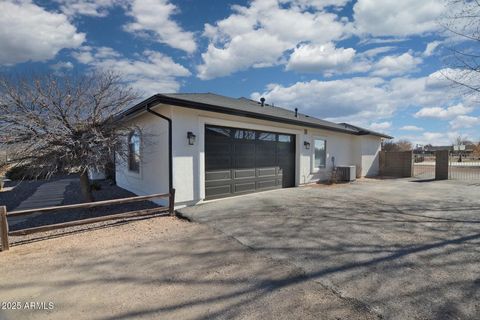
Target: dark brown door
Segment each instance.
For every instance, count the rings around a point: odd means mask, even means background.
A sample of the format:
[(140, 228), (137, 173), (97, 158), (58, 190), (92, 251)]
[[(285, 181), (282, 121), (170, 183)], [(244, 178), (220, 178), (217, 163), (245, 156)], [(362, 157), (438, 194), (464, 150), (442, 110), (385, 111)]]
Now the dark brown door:
[(205, 165), (206, 169), (205, 178), (206, 199), (210, 199), (285, 187), (291, 187), (295, 185), (295, 136), (293, 135), (236, 128), (223, 127), (207, 125), (205, 129)]

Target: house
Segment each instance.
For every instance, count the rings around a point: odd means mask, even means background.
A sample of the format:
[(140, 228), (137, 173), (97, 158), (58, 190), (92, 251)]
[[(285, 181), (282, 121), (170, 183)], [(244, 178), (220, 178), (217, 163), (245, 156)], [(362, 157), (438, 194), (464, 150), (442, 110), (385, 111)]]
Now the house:
[(149, 194), (168, 191), (172, 187), (176, 189), (176, 207), (191, 205), (206, 200), (278, 188), (291, 187), (327, 179), (334, 165), (356, 166), (357, 177), (378, 175), (379, 169), (379, 153), (382, 139), (391, 139), (386, 135), (347, 124), (338, 124), (316, 118), (294, 111), (267, 104), (264, 99), (256, 101), (245, 98), (231, 98), (210, 93), (193, 94), (157, 94), (122, 113), (123, 120), (140, 128), (131, 132), (128, 138), (129, 154), (128, 162), (116, 160), (116, 180), (118, 185), (137, 194)]

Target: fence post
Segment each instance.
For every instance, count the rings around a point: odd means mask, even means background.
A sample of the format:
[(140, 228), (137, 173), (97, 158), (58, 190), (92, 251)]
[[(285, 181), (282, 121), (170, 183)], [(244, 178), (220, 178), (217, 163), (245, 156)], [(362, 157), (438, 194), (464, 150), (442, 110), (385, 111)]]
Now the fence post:
[(176, 189), (172, 188), (169, 193), (170, 193), (169, 198), (169, 211), (170, 215), (174, 215), (174, 211), (175, 197), (175, 190)]
[(8, 228), (7, 215), (7, 213), (6, 206), (0, 206), (0, 229), (1, 247), (0, 251), (4, 251), (9, 250)]
[(447, 180), (449, 177), (449, 151), (447, 150), (440, 150), (435, 152), (436, 161), (435, 170), (435, 179), (438, 180)]
[(385, 161), (386, 159), (385, 151), (383, 150), (382, 149), (379, 153), (379, 172), (380, 176), (385, 176), (385, 169), (386, 165)]
[(407, 170), (406, 176), (409, 177), (413, 177), (414, 175), (414, 157), (413, 150), (409, 150), (411, 151), (407, 151), (407, 157), (409, 160), (409, 164)]

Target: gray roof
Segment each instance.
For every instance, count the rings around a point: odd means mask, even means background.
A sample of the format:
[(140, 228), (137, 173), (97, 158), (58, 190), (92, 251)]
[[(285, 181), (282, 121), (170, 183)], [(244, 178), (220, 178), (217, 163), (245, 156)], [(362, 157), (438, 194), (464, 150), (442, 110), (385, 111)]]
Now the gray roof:
[(284, 108), (266, 104), (262, 107), (260, 102), (243, 97), (239, 98), (232, 98), (211, 93), (169, 93), (167, 94), (157, 94), (129, 109), (124, 112), (123, 115), (129, 115), (139, 111), (147, 105), (153, 106), (157, 103), (162, 103), (210, 111), (237, 115), (303, 126), (347, 133), (355, 135), (363, 135), (370, 134), (390, 139), (391, 137), (387, 135), (344, 123), (339, 124), (309, 116), (299, 112), (295, 117), (295, 111)]

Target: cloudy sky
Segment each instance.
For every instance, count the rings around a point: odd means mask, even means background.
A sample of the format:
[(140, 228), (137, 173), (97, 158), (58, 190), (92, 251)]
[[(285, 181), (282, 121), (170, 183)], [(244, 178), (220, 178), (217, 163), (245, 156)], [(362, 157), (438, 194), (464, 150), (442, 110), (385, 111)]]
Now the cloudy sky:
[(446, 14), (443, 0), (257, 0), (250, 1), (220, 0), (203, 1), (199, 0), (0, 0), (0, 72), (10, 73), (51, 71), (58, 73), (80, 73), (92, 70), (113, 70), (122, 74), (127, 81), (147, 97), (153, 93), (172, 92), (211, 92), (235, 97), (266, 98), (267, 103), (293, 108), (298, 107), (301, 112), (337, 122), (348, 122), (391, 134), (398, 139), (406, 138), (420, 144), (450, 144), (458, 134), (474, 140), (480, 140), (480, 109), (475, 97), (460, 94), (443, 76), (451, 72), (443, 58), (445, 49), (459, 43), (440, 27), (439, 19)]

